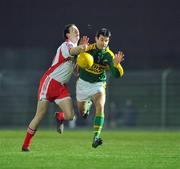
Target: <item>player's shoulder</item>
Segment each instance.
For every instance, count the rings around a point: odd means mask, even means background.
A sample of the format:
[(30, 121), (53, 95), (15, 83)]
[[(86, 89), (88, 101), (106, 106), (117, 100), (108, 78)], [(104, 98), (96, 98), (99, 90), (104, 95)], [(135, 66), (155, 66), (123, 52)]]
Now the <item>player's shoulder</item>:
[(110, 48), (108, 46), (106, 49), (107, 54), (113, 58), (114, 58), (114, 54), (112, 50), (108, 49)]

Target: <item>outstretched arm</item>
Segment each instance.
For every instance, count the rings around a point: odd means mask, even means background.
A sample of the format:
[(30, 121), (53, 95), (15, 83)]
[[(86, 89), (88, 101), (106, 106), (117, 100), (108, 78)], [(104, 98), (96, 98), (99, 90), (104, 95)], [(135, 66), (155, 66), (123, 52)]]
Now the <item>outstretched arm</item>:
[(122, 76), (123, 76), (124, 72), (124, 70), (120, 63), (124, 60), (125, 50), (124, 49), (120, 51), (117, 51), (119, 52), (115, 54), (114, 57), (113, 64), (114, 62), (113, 66), (115, 69), (116, 70), (112, 69), (112, 71), (113, 76), (117, 77)]
[(87, 48), (89, 43), (87, 42), (89, 42), (89, 38), (87, 36), (83, 36), (80, 40), (80, 42), (78, 46), (76, 47), (71, 48), (70, 50), (70, 54), (73, 56), (77, 55), (81, 52), (85, 52)]

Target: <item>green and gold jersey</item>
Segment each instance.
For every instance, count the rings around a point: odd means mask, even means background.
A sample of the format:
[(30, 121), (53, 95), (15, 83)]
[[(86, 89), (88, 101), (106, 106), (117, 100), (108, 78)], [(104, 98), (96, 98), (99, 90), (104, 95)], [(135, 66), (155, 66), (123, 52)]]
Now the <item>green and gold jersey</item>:
[(120, 64), (116, 64), (116, 66), (113, 61), (114, 57), (114, 53), (108, 48), (104, 49), (106, 50), (101, 50), (97, 48), (95, 44), (93, 44), (89, 46), (87, 51), (86, 52), (92, 55), (94, 59), (94, 63), (92, 67), (87, 69), (87, 68), (85, 69), (79, 68), (80, 78), (84, 80), (92, 83), (97, 82), (106, 81), (106, 71), (109, 70), (112, 76), (117, 77), (118, 77), (122, 76), (124, 72), (122, 67)]

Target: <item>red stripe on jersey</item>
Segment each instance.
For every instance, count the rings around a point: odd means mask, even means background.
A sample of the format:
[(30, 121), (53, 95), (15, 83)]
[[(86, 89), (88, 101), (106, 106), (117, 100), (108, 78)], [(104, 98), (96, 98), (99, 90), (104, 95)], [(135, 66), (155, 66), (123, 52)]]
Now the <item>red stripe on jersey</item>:
[(53, 61), (54, 63), (55, 58), (58, 57), (58, 62), (52, 66), (47, 70), (45, 74), (47, 75), (51, 74), (54, 70), (66, 60), (63, 56), (62, 53), (61, 49), (60, 48), (59, 55), (58, 54), (54, 57)]
[(47, 91), (49, 83), (50, 83), (50, 77), (47, 76), (47, 77), (44, 82), (42, 87), (42, 91), (41, 95), (45, 95)]
[(47, 76), (46, 77), (45, 73), (41, 79), (38, 92), (38, 99), (39, 101), (41, 96), (46, 96), (47, 90), (48, 90), (48, 86), (50, 82), (51, 78)]

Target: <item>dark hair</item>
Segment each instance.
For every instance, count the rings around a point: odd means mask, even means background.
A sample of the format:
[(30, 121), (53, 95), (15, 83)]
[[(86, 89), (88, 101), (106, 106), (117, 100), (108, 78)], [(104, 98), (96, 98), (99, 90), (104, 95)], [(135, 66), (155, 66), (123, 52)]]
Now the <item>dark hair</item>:
[(110, 30), (109, 30), (106, 28), (102, 28), (96, 32), (96, 37), (100, 38), (98, 37), (101, 35), (105, 37), (111, 37), (111, 33)]
[(68, 39), (66, 34), (69, 33), (69, 28), (73, 26), (75, 26), (75, 24), (69, 24), (65, 25), (65, 27), (63, 33), (63, 37), (65, 40)]

